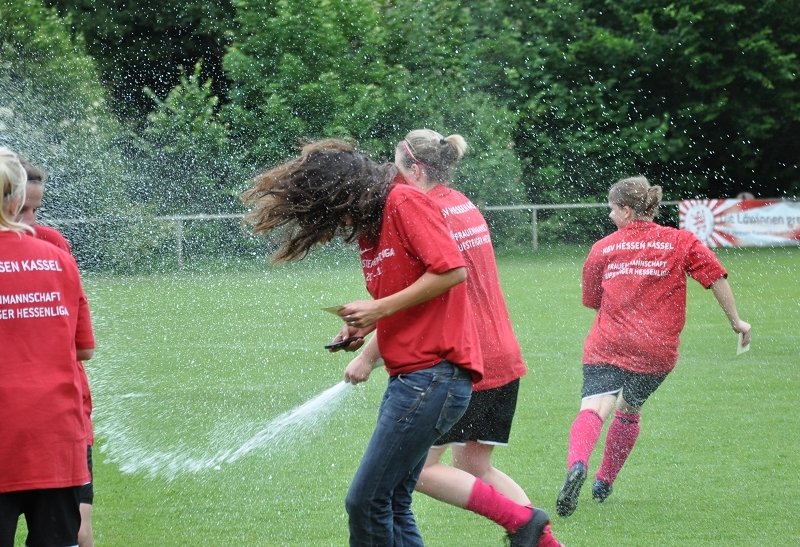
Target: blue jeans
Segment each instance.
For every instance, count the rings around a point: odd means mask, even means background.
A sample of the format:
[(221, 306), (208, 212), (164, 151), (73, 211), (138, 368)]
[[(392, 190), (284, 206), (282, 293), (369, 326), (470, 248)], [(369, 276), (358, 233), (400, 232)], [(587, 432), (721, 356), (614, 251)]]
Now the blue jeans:
[(380, 407), (376, 426), (346, 497), (346, 507), (349, 517), (350, 547), (421, 547), (423, 543), (411, 509), (412, 494), (429, 451), (434, 442), (454, 425), (466, 410), (471, 396), (472, 384), (470, 372), (444, 361), (432, 367), (390, 378)]

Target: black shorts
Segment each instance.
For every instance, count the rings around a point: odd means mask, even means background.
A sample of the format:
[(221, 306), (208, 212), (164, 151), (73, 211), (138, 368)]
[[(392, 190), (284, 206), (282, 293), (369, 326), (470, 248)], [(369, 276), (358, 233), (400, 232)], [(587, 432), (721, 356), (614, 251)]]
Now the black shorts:
[(452, 443), (461, 444), (472, 441), (484, 444), (500, 445), (504, 446), (508, 444), (511, 427), (515, 413), (520, 381), (516, 379), (508, 384), (497, 388), (473, 392), (468, 408), (459, 421), (446, 433), (437, 440), (433, 446), (438, 447)]
[(94, 493), (93, 486), (92, 454), (92, 447), (90, 444), (87, 448), (87, 459), (88, 469), (91, 476), (90, 482), (81, 486), (80, 489), (80, 503), (91, 505), (93, 502)]
[(79, 486), (65, 488), (30, 490), (4, 493), (0, 494), (0, 547), (13, 547), (19, 516), (24, 514), (28, 530), (28, 534), (25, 545), (29, 547), (59, 547), (74, 546), (78, 544), (78, 533), (81, 521), (79, 506)]
[(622, 392), (623, 398), (631, 407), (640, 408), (650, 396), (661, 384), (668, 375), (651, 375), (631, 372), (612, 365), (583, 365), (583, 382), (582, 395), (583, 399)]

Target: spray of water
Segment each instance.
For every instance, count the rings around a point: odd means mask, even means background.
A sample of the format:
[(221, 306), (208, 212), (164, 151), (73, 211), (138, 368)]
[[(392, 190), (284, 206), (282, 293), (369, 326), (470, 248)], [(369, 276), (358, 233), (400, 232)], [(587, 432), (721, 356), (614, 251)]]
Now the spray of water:
[(109, 437), (102, 450), (108, 453), (109, 459), (117, 464), (124, 473), (144, 473), (152, 477), (159, 476), (170, 480), (182, 474), (188, 474), (210, 469), (220, 469), (223, 465), (232, 463), (253, 452), (260, 452), (268, 455), (285, 448), (313, 433), (342, 403), (350, 385), (344, 382), (340, 382), (299, 406), (276, 417), (256, 433), (240, 444), (235, 442), (242, 437), (235, 434), (227, 436), (232, 445), (211, 454), (193, 455), (191, 450), (186, 448), (178, 448), (168, 451), (150, 451), (135, 445), (129, 435), (122, 429), (112, 428), (102, 432)]

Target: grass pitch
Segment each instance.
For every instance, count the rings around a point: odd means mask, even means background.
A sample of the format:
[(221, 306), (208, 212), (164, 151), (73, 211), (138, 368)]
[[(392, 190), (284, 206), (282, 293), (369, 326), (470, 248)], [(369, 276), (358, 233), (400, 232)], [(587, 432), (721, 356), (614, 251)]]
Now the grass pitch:
[[(319, 309), (366, 296), (355, 252), (318, 253), (304, 263), (274, 269), (259, 262), (192, 264), (183, 272), (137, 277), (90, 276), (85, 279), (98, 341), (96, 356), (87, 365), (95, 402), (96, 431), (94, 528), (97, 547), (216, 545), (342, 546), (348, 544), (344, 496), (371, 431), (387, 377), (377, 369), (368, 383), (348, 389), (340, 407), (296, 435), (281, 437), (232, 463), (185, 470), (219, 452), (236, 448), (275, 418), (340, 382), (351, 354), (328, 354), (322, 347), (340, 329), (339, 319)], [(594, 314), (580, 305), (580, 272), (587, 248), (561, 248), (504, 255), (499, 260), (501, 280), (529, 372), (523, 380), (511, 446), (495, 450), (495, 465), (517, 480), (535, 504), (551, 513), (555, 535), (569, 547), (618, 544), (661, 547), (695, 544), (720, 547), (800, 544), (800, 496), (795, 492), (800, 464), (800, 428), (797, 417), (800, 380), (800, 288), (798, 284), (799, 248), (720, 250), (742, 317), (753, 324), (752, 351), (736, 357), (736, 337), (712, 295), (690, 280), (688, 317), (677, 368), (645, 406), (639, 441), (604, 505), (591, 500), (590, 480), (603, 452), (599, 444), (576, 513), (566, 520), (555, 516), (555, 498), (564, 478), (568, 431), (579, 405), (582, 344)], [(502, 545), (502, 529), (480, 517), (417, 494), (414, 509), (427, 546)], [(16, 545), (23, 545), (25, 523), (21, 522)]]

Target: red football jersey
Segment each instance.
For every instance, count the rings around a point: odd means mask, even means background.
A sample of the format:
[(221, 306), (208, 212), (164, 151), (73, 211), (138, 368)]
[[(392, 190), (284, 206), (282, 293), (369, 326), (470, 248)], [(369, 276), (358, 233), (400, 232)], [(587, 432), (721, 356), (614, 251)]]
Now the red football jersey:
[(95, 347), (88, 306), (76, 264), (69, 254), (48, 243), (15, 232), (3, 231), (0, 235), (0, 347), (3, 353), (0, 366), (0, 462), (0, 492), (77, 486), (90, 481), (86, 458), (86, 435), (82, 411), (83, 405), (79, 371), (76, 366), (76, 348), (87, 349)]
[[(93, 427), (91, 421), (92, 407), (92, 402), (90, 389), (87, 376), (84, 368), (82, 362), (77, 362), (81, 379), (81, 384), (83, 392), (84, 412), (84, 416), (87, 435), (87, 445), (94, 445)], [(51, 227), (39, 225), (33, 225), (37, 238), (52, 244), (65, 251), (71, 253), (71, 247), (69, 243), (58, 230)]]
[(461, 193), (443, 184), (426, 193), (440, 209), (465, 260), (468, 275), (467, 288), (470, 303), (474, 314), (484, 366), (484, 378), (472, 388), (476, 391), (500, 387), (524, 375), (526, 370), (519, 344), (513, 330), (500, 282), (488, 225), (477, 207)]
[[(394, 294), (411, 285), (426, 272), (438, 274), (466, 265), (440, 212), (426, 195), (414, 187), (400, 183), (393, 186), (389, 193), (384, 209), (380, 234), (376, 242), (363, 237), (359, 241), (362, 266), (368, 292), (376, 299)], [(388, 372), (392, 376), (430, 367), (444, 360), (471, 371), (475, 383), (482, 378), (483, 368), (472, 311), (469, 305), (465, 283), (461, 283), (437, 297), (378, 321), (376, 334), (380, 351)]]
[(671, 371), (677, 363), (680, 334), (685, 324), (686, 308), (686, 275), (690, 276), (707, 288), (715, 281), (727, 274), (715, 255), (690, 232), (662, 226), (650, 221), (636, 220), (594, 244), (584, 264), (582, 288), (583, 305), (599, 310), (584, 345), (583, 364), (611, 364), (636, 373), (665, 374)]

